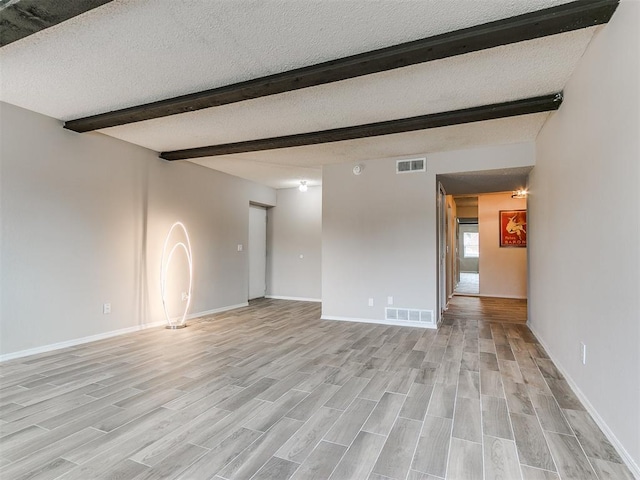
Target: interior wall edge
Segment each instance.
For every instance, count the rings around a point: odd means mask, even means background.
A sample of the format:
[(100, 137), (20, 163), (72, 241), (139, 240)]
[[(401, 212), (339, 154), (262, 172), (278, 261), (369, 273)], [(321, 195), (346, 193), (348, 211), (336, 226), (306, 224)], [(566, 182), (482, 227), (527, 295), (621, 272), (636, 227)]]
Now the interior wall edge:
[(408, 322), (388, 320), (372, 319), (363, 318), (347, 317), (328, 315), (322, 315), (320, 320), (336, 321), (377, 324), (382, 325), (399, 326), (428, 329), (437, 329), (437, 325), (433, 324), (425, 324), (418, 322)]
[(612, 430), (601, 416), (598, 411), (591, 403), (588, 398), (582, 391), (570, 375), (568, 371), (556, 357), (552, 354), (550, 349), (545, 343), (542, 336), (537, 332), (533, 323), (528, 321), (527, 325), (542, 346), (543, 346), (553, 363), (565, 378), (573, 391), (591, 416), (625, 462), (626, 466), (631, 470), (635, 477), (640, 479), (640, 467), (634, 460)]
[[(237, 245), (248, 243), (248, 203), (276, 204), (275, 189), (187, 162), (173, 165), (158, 159), (152, 151), (99, 133), (81, 135), (61, 129), (59, 120), (3, 102), (0, 106), (1, 135), (0, 156), (2, 217), (1, 270), (0, 355), (35, 352), (78, 340), (139, 327), (164, 318), (160, 287), (162, 247), (171, 225), (178, 221), (185, 224), (192, 244), (194, 261), (193, 298), (189, 311), (202, 313), (247, 302), (246, 253), (237, 251)], [(186, 292), (181, 277), (168, 287), (175, 306), (182, 306), (179, 293)], [(183, 265), (178, 262), (173, 265), (178, 269)], [(170, 316), (177, 314), (169, 307)]]
[[(0, 355), (0, 363), (29, 356), (40, 354), (89, 343), (152, 328), (158, 327), (166, 325), (166, 320), (161, 320), (125, 328), (65, 341), (23, 350)], [(186, 320), (193, 320), (205, 316), (228, 311), (248, 306), (248, 303), (243, 303), (190, 314), (186, 316)]]
[(265, 295), (265, 298), (270, 299), (282, 300), (293, 301), (312, 302), (321, 303), (323, 299), (319, 298), (315, 298), (299, 297), (291, 296), (271, 295)]
[(167, 323), (165, 320), (161, 320), (130, 327), (97, 334), (65, 341), (55, 343), (9, 353), (0, 355), (0, 362), (8, 361), (25, 357), (49, 352), (93, 342), (142, 330), (161, 326)]

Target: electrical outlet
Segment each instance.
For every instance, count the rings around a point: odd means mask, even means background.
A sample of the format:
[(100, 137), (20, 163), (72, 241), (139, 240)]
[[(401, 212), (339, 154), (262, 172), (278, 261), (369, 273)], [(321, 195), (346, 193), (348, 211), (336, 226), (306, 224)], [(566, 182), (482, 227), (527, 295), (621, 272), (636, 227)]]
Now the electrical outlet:
[(587, 348), (585, 343), (582, 342), (580, 343), (581, 347), (581, 360), (583, 365), (586, 365), (586, 348)]
[(393, 296), (388, 296), (387, 300), (387, 304), (390, 306), (393, 305)]
[(189, 297), (190, 296), (186, 293), (188, 292), (182, 292), (182, 301), (187, 301)]
[(104, 303), (103, 306), (103, 314), (108, 315), (106, 314), (111, 314), (111, 304), (109, 303)]
[(243, 244), (238, 244), (237, 246), (237, 250), (238, 252), (242, 252), (243, 250)]
[(369, 298), (368, 301), (368, 305), (369, 307), (373, 307), (374, 305), (374, 300), (373, 298)]

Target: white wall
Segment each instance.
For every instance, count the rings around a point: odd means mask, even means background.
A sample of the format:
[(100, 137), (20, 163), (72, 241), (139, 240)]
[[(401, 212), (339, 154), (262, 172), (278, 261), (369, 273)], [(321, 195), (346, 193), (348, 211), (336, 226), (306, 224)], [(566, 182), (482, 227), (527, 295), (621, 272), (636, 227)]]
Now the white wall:
[[(97, 133), (79, 134), (65, 130), (59, 121), (7, 104), (0, 104), (1, 138), (0, 144), (2, 225), (0, 354), (8, 354), (163, 320), (159, 290), (160, 258), (165, 235), (174, 221), (182, 220), (190, 231), (195, 264), (192, 312), (201, 312), (247, 302), (248, 293), (246, 252), (237, 252), (237, 243), (247, 243), (249, 201), (274, 205), (275, 190), (186, 162), (171, 163), (160, 160), (154, 152)], [(112, 303), (112, 315), (102, 315), (102, 303)]]
[(268, 240), (267, 292), (268, 296), (320, 300), (322, 296), (321, 267), (322, 205), (322, 187), (308, 187), (307, 192), (301, 192), (296, 188), (277, 190), (277, 206), (268, 210), (267, 236)]
[(477, 218), (478, 216), (478, 207), (476, 206), (457, 206), (457, 217), (462, 218)]
[[(364, 170), (360, 176), (352, 175), (353, 164), (330, 165), (323, 168), (322, 286), (323, 300), (323, 316), (383, 320), (387, 296), (394, 296), (394, 305), (407, 308), (417, 308), (436, 311), (437, 276), (436, 233), (436, 174), (464, 172), (533, 165), (536, 159), (533, 142), (438, 153), (427, 155), (427, 172), (396, 175), (395, 170), (396, 159), (386, 159), (363, 162)], [(374, 298), (374, 307), (368, 307), (368, 298)]]
[(517, 199), (511, 198), (511, 193), (500, 193), (498, 194), (487, 194), (478, 196), (478, 224), (480, 247), (479, 265), (480, 279), (479, 294), (485, 296), (512, 298), (527, 298), (527, 248), (508, 248), (499, 246), (499, 210), (526, 210), (526, 199)]
[[(424, 293), (435, 287), (432, 278), (426, 278), (425, 271), (435, 267), (435, 235), (430, 235), (435, 212), (435, 188), (428, 188), (426, 174), (420, 173), (396, 175), (394, 160), (365, 161), (362, 174), (356, 177), (352, 172), (353, 165), (345, 164), (323, 167), (323, 193), (322, 268), (323, 315), (367, 319), (383, 319), (387, 296), (394, 296), (394, 305), (402, 307), (433, 309), (432, 298)], [(374, 298), (374, 307), (368, 307), (368, 298)]]
[[(597, 33), (565, 89), (565, 99), (560, 109), (544, 126), (537, 139), (537, 163), (530, 176), (529, 218), (530, 290), (530, 324), (556, 362), (561, 366), (608, 431), (616, 437), (636, 466), (636, 475), (640, 475), (640, 362), (640, 199), (638, 191), (640, 179), (640, 66), (640, 3), (623, 1), (607, 26)], [(580, 364), (580, 341), (587, 344), (587, 365)]]

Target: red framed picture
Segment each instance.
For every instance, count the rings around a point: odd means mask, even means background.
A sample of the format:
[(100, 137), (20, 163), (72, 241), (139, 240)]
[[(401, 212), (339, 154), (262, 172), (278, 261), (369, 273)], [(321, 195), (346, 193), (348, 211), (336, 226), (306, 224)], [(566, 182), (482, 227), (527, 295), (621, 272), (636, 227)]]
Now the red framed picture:
[(501, 210), (499, 213), (500, 237), (500, 247), (527, 247), (527, 223), (526, 210)]

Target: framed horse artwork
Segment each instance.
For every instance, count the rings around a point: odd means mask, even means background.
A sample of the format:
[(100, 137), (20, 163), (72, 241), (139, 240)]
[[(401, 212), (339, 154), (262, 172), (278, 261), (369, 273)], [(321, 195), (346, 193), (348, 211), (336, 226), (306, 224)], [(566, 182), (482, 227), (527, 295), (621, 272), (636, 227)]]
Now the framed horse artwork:
[(500, 247), (527, 247), (527, 214), (526, 210), (499, 210), (500, 242)]

